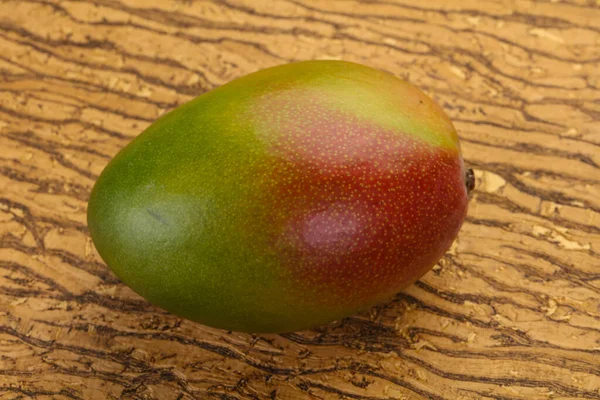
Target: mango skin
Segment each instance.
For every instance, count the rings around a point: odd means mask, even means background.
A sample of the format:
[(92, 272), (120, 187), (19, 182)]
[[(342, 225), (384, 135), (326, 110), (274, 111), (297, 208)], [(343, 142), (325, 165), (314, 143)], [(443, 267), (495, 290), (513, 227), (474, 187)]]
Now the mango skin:
[(427, 272), (448, 249), (460, 228), (468, 207), (465, 174), (457, 133), (449, 119), (437, 105), (420, 90), (390, 74), (353, 63), (338, 61), (307, 61), (274, 67), (250, 74), (200, 96), (160, 118), (113, 158), (95, 184), (88, 205), (88, 226), (99, 255), (122, 281), (149, 301), (179, 316), (217, 328), (251, 332), (289, 332), (317, 326), (352, 314), (393, 296)]

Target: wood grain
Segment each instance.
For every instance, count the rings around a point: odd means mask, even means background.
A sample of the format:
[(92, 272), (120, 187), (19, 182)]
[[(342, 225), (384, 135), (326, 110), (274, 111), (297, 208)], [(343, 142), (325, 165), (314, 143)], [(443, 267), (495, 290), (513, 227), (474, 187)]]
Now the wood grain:
[[(588, 0), (432, 0), (278, 1), (232, 0), (214, 2), (186, 0), (0, 0), (0, 398), (13, 399), (516, 399), (600, 399), (600, 2)], [(85, 222), (86, 200), (98, 174), (114, 154), (158, 116), (197, 95), (252, 71), (290, 61), (323, 58), (345, 59), (387, 70), (423, 88), (443, 106), (459, 130), (466, 162), (476, 170), (477, 185), (467, 219), (456, 243), (433, 271), (388, 304), (319, 329), (281, 335), (251, 335), (220, 331), (182, 320), (152, 306), (121, 284), (102, 262), (91, 244)]]

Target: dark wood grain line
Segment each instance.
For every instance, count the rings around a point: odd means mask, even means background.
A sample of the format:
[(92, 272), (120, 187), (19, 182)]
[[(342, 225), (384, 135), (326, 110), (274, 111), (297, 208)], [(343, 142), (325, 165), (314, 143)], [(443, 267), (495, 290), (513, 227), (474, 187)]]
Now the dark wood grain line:
[(224, 390), (230, 392), (236, 392), (245, 397), (242, 398), (256, 400), (262, 400), (258, 396), (243, 389), (247, 385), (249, 381), (246, 377), (242, 377), (233, 385), (218, 384), (210, 386), (208, 389), (209, 392), (222, 394), (224, 393), (215, 392), (215, 390)]
[[(35, 272), (33, 268), (13, 261), (0, 261), (0, 269), (2, 269), (14, 272), (18, 272), (48, 286), (50, 290), (43, 291), (36, 289), (22, 289), (2, 287), (0, 291), (8, 295), (18, 297), (28, 297), (49, 298), (62, 301), (72, 301), (80, 305), (94, 304), (114, 311), (144, 313), (167, 314), (167, 312), (151, 305), (151, 304), (144, 300), (121, 299), (106, 295), (102, 295), (90, 290), (78, 295), (74, 294), (62, 285), (59, 284), (53, 279)], [(107, 280), (106, 284), (114, 284)]]
[(124, 378), (121, 374), (101, 371), (96, 370), (89, 366), (90, 370), (88, 371), (74, 366), (69, 368), (64, 367), (51, 360), (46, 356), (42, 356), (41, 359), (42, 363), (48, 365), (54, 373), (58, 373), (69, 376), (85, 378), (91, 378), (106, 381), (118, 385), (125, 386), (128, 384), (128, 380)]
[[(528, 209), (517, 204), (505, 197), (491, 193), (481, 192), (477, 191), (477, 201), (483, 204), (492, 204), (508, 211), (512, 213), (530, 216), (536, 219), (541, 219), (551, 224), (581, 231), (582, 232), (593, 234), (599, 234), (600, 230), (597, 226), (593, 225), (584, 224), (572, 221), (562, 217), (553, 215), (549, 216), (543, 215), (537, 212), (533, 212)], [(467, 217), (465, 221), (472, 224), (500, 228), (508, 231), (512, 231), (510, 222), (504, 222), (480, 218), (476, 219), (472, 217)], [(579, 208), (586, 208), (584, 207), (576, 207)]]
[[(31, 130), (27, 132), (22, 132), (18, 136), (13, 133), (4, 133), (1, 135), (11, 139), (25, 146), (39, 150), (51, 156), (51, 158), (57, 161), (60, 165), (94, 181), (99, 177), (97, 175), (85, 169), (79, 167), (67, 160), (63, 153), (56, 149), (56, 144), (47, 141), (43, 141), (41, 138), (36, 136)], [(14, 113), (21, 115), (20, 113)]]
[(0, 294), (17, 298), (33, 298), (72, 302), (80, 306), (85, 306), (94, 305), (104, 308), (108, 311), (123, 313), (149, 314), (156, 315), (167, 315), (167, 312), (159, 309), (144, 301), (137, 301), (117, 299), (107, 295), (100, 295), (93, 291), (87, 291), (80, 295), (66, 294), (57, 294), (50, 291), (45, 291), (33, 289), (28, 289), (12, 288), (4, 286), (0, 286)]
[[(498, 14), (494, 14), (488, 13), (480, 9), (452, 9), (419, 7), (413, 4), (400, 3), (378, 0), (354, 0), (360, 3), (375, 4), (383, 4), (390, 5), (395, 7), (413, 10), (423, 12), (437, 13), (446, 16), (451, 14), (462, 15), (477, 17), (485, 17), (496, 20), (500, 19), (504, 21), (519, 22), (534, 27), (543, 27), (564, 29), (569, 28), (580, 28), (600, 32), (600, 28), (592, 25), (583, 25), (577, 24), (559, 17), (550, 17), (527, 13), (520, 10), (510, 10), (510, 13)], [(592, 7), (583, 7), (586, 8), (594, 8)]]
[(121, 396), (134, 395), (140, 387), (144, 387), (148, 385), (155, 385), (164, 382), (173, 382), (180, 388), (183, 393), (194, 399), (201, 399), (194, 395), (193, 390), (184, 378), (174, 373), (170, 368), (151, 368), (149, 372), (144, 373), (134, 378), (126, 384)]
[(54, 125), (58, 124), (62, 125), (73, 124), (79, 125), (87, 129), (96, 131), (118, 139), (130, 139), (134, 136), (129, 137), (119, 132), (113, 131), (98, 125), (96, 125), (81, 120), (77, 118), (62, 119), (58, 120), (50, 118), (45, 118), (25, 113), (19, 112), (13, 109), (0, 106), (0, 115), (3, 113), (12, 117), (27, 121), (32, 121)]
[[(556, 129), (553, 131), (545, 131), (539, 128), (529, 128), (521, 124), (519, 125), (506, 125), (499, 121), (495, 121), (490, 119), (486, 120), (479, 120), (467, 119), (461, 116), (457, 116), (452, 118), (454, 122), (457, 122), (467, 124), (471, 124), (477, 126), (481, 126), (483, 130), (487, 127), (499, 128), (505, 130), (510, 131), (538, 133), (556, 137), (561, 133), (562, 129)], [(600, 147), (600, 142), (595, 142), (577, 137), (570, 137), (564, 140), (571, 140), (575, 142), (583, 143), (592, 147)], [(449, 108), (447, 103), (443, 106)]]
[[(0, 92), (6, 92), (14, 95), (23, 94), (28, 98), (32, 98), (44, 103), (57, 104), (61, 104), (77, 108), (79, 113), (86, 109), (94, 109), (110, 115), (117, 115), (124, 118), (149, 123), (153, 122), (156, 118), (150, 118), (142, 116), (129, 114), (122, 109), (116, 107), (112, 108), (85, 101), (75, 96), (65, 94), (61, 93), (60, 96), (66, 99), (71, 99), (77, 101), (77, 104), (61, 101), (53, 98), (53, 99), (46, 98), (35, 93), (52, 93), (52, 92), (42, 88), (30, 89), (24, 91), (22, 90), (17, 90), (2, 88), (0, 86)], [(94, 150), (90, 149), (88, 150), (92, 151)]]
[(53, 396), (63, 396), (70, 399), (77, 400), (85, 400), (85, 398), (79, 396), (79, 392), (73, 389), (64, 388), (59, 391), (52, 391), (41, 389), (33, 388), (29, 388), (10, 386), (0, 386), (0, 392), (14, 393), (20, 396), (16, 399), (24, 398), (20, 395), (28, 396), (30, 398), (35, 399), (39, 396)]
[(42, 251), (36, 248), (25, 246), (16, 236), (7, 233), (2, 239), (1, 248), (13, 249), (25, 254), (32, 255), (40, 255), (59, 258), (59, 260), (73, 268), (86, 272), (102, 280), (103, 284), (119, 284), (121, 281), (112, 274), (106, 266), (102, 263), (83, 260), (75, 255), (64, 250), (47, 248)]
[(27, 225), (23, 223), (19, 216), (12, 213), (15, 220), (21, 223), (29, 229), (30, 227), (34, 227), (32, 234), (40, 248), (44, 248), (42, 234), (38, 235), (35, 229), (38, 221), (51, 226), (66, 229), (74, 229), (89, 236), (89, 232), (86, 225), (78, 223), (77, 222), (63, 219), (58, 219), (43, 215), (36, 215), (33, 219), (30, 208), (23, 204), (16, 201), (0, 197), (0, 205), (3, 205), (10, 213), (10, 209), (13, 208), (20, 210), (25, 216), (27, 218), (31, 225)]
[[(74, 183), (69, 183), (69, 190), (67, 191), (64, 186), (65, 182), (55, 179), (43, 179), (35, 177), (35, 175), (23, 172), (19, 170), (4, 166), (0, 166), (0, 175), (7, 177), (16, 183), (26, 183), (36, 185), (37, 189), (31, 190), (29, 192), (51, 194), (65, 196), (81, 201), (87, 201), (89, 194), (90, 188)], [(37, 168), (30, 169), (41, 175), (41, 171), (36, 171)], [(20, 164), (17, 159), (15, 163)]]
[[(530, 311), (538, 312), (540, 311), (538, 307), (528, 306), (521, 304), (510, 297), (502, 296), (487, 296), (479, 294), (475, 294), (461, 293), (446, 291), (434, 287), (422, 281), (418, 281), (414, 284), (421, 289), (438, 297), (446, 301), (456, 304), (463, 305), (468, 301), (477, 304), (484, 304), (494, 308), (494, 305), (499, 304), (509, 304), (522, 309), (526, 309)], [(510, 292), (509, 287), (500, 283), (487, 276), (479, 274), (475, 271), (465, 268), (458, 267), (476, 275), (501, 292)], [(516, 292), (535, 295), (536, 294), (520, 289), (516, 289), (512, 292)]]
[[(310, 394), (310, 389), (315, 388), (331, 394), (343, 399), (350, 398), (348, 399), (367, 400), (380, 400), (387, 399), (384, 397), (379, 397), (360, 395), (341, 390), (333, 386), (307, 380), (302, 380), (295, 385), (302, 390)], [(427, 399), (438, 400), (444, 400), (444, 398), (431, 393), (423, 392), (415, 386), (402, 382), (406, 385), (404, 387), (423, 396), (428, 395)]]
[[(504, 145), (496, 143), (492, 144), (485, 141), (462, 137), (460, 142), (473, 143), (488, 147), (499, 148), (526, 154), (531, 154), (543, 156), (549, 156), (579, 161), (596, 169), (600, 169), (600, 167), (591, 157), (584, 154), (570, 152), (568, 151), (545, 147), (540, 145), (523, 142), (510, 145)], [(585, 182), (592, 183), (599, 183), (600, 179), (597, 180), (585, 178)], [(569, 179), (581, 179), (581, 177), (569, 177)]]
[(48, 286), (52, 290), (58, 292), (62, 295), (66, 297), (72, 296), (72, 293), (63, 286), (59, 284), (52, 279), (35, 272), (32, 268), (21, 265), (15, 262), (0, 261), (0, 269), (19, 273), (29, 277)]
[(600, 394), (596, 391), (591, 391), (581, 388), (564, 384), (560, 382), (552, 380), (509, 377), (500, 377), (480, 376), (456, 373), (445, 371), (438, 368), (431, 364), (424, 361), (417, 357), (411, 356), (404, 354), (404, 358), (416, 364), (441, 377), (455, 381), (473, 382), (491, 384), (501, 386), (540, 388), (552, 388), (558, 395), (569, 396), (578, 398), (593, 399), (600, 399)]
[(533, 348), (540, 348), (555, 349), (564, 351), (568, 351), (572, 353), (582, 353), (596, 356), (600, 355), (600, 350), (581, 348), (562, 347), (545, 342), (532, 339), (526, 332), (516, 329), (501, 326), (495, 321), (487, 322), (467, 315), (445, 310), (436, 305), (427, 303), (413, 296), (403, 293), (399, 293), (395, 299), (401, 299), (417, 309), (425, 311), (438, 316), (448, 318), (458, 322), (467, 323), (479, 328), (490, 329), (499, 333), (513, 338), (512, 342), (507, 343), (508, 346), (516, 345), (521, 346), (525, 346)]
[[(24, 205), (5, 198), (0, 198), (0, 204), (5, 208), (8, 213), (12, 214), (12, 219), (16, 221), (26, 228), (31, 233), (38, 248), (43, 249), (45, 248), (43, 238), (43, 233), (37, 225), (34, 217), (29, 208)], [(11, 210), (16, 209), (20, 211), (24, 216), (21, 216)]]
[[(542, 259), (555, 266), (560, 267), (560, 272), (549, 274), (545, 274), (526, 263), (513, 264), (505, 259), (496, 256), (477, 254), (466, 251), (462, 252), (463, 255), (470, 255), (477, 258), (489, 259), (497, 263), (511, 267), (523, 272), (526, 278), (534, 275), (539, 281), (550, 282), (562, 279), (570, 283), (574, 287), (584, 287), (591, 291), (596, 292), (600, 294), (600, 288), (590, 285), (588, 281), (600, 280), (600, 274), (591, 273), (580, 270), (572, 266), (568, 266), (559, 262), (551, 256), (547, 255), (541, 258), (541, 253), (532, 252), (526, 249), (510, 245), (501, 245), (502, 248), (514, 250), (516, 252), (529, 255), (538, 254), (537, 258)], [(460, 264), (453, 260), (456, 266), (465, 270), (485, 280), (490, 279), (483, 274), (472, 268), (466, 263)], [(526, 291), (521, 291), (538, 299), (540, 303), (544, 304), (544, 298), (540, 297), (538, 293)], [(520, 291), (500, 283), (493, 283), (498, 285), (497, 289), (504, 287), (506, 291)], [(489, 283), (495, 282), (493, 278)], [(451, 256), (446, 259), (453, 259)]]
[[(144, 97), (124, 91), (120, 91), (112, 89), (108, 86), (98, 85), (91, 82), (73, 78), (67, 78), (61, 75), (52, 75), (47, 69), (43, 74), (28, 66), (11, 60), (0, 54), (0, 59), (15, 66), (23, 69), (29, 72), (32, 76), (20, 75), (10, 75), (5, 73), (0, 75), (4, 81), (14, 81), (21, 80), (26, 78), (39, 80), (43, 82), (48, 81), (52, 82), (54, 81), (64, 83), (77, 88), (96, 93), (110, 93), (122, 98), (148, 104), (165, 109), (172, 108), (180, 104), (179, 102), (167, 103), (154, 100), (148, 97)], [(36, 45), (28, 42), (20, 41), (19, 44), (30, 48), (43, 54)], [(0, 30), (0, 38), (5, 38), (2, 33)], [(127, 138), (125, 135), (119, 138)]]
[(204, 392), (204, 393), (212, 398), (216, 398), (220, 400), (242, 400), (241, 398), (230, 394), (214, 392), (215, 391), (206, 391), (208, 392)]
[[(574, 1), (564, 0), (560, 1), (565, 4), (567, 4), (571, 7), (576, 8), (580, 8), (586, 10), (600, 9), (600, 4), (599, 4), (594, 0), (585, 0), (587, 4), (580, 4)], [(545, 4), (551, 3), (552, 5), (552, 0), (536, 0), (542, 3), (547, 3)]]
[[(584, 199), (576, 198), (554, 190), (547, 190), (530, 187), (517, 178), (516, 175), (526, 172), (508, 163), (484, 163), (472, 160), (468, 160), (471, 167), (483, 170), (492, 171), (500, 176), (518, 190), (543, 200), (551, 201), (557, 204), (590, 209), (596, 212), (600, 212), (600, 206), (595, 205)], [(568, 181), (571, 177), (571, 174), (560, 174), (544, 169), (527, 169), (531, 177), (535, 178), (543, 176), (549, 176)], [(494, 198), (492, 202), (499, 203), (504, 200)], [(574, 202), (580, 202), (584, 204), (583, 206), (574, 206)], [(494, 196), (491, 194), (486, 194), (478, 192), (480, 196)]]
[[(528, 248), (528, 249), (506, 244), (501, 247), (513, 250), (519, 253), (525, 254), (535, 259), (541, 259), (559, 268), (563, 272), (558, 275), (574, 276), (582, 281), (582, 282), (600, 280), (600, 273), (590, 273), (579, 270), (574, 265), (570, 265), (548, 254)], [(573, 283), (579, 284), (579, 280)]]
[(481, 396), (482, 399), (487, 398), (495, 400), (522, 400), (526, 397), (518, 396), (519, 397), (506, 395), (504, 394), (500, 395), (495, 392), (491, 390), (482, 390), (464, 389), (463, 387), (462, 391), (467, 393), (476, 395)]

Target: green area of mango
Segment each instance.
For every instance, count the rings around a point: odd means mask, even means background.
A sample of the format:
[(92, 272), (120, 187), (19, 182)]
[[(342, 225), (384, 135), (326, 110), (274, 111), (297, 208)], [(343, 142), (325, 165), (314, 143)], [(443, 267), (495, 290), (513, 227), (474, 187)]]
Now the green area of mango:
[(350, 315), (389, 298), (422, 276), (437, 262), (455, 239), (466, 213), (468, 200), (464, 167), (456, 131), (445, 113), (422, 91), (388, 73), (357, 64), (339, 61), (306, 61), (274, 67), (250, 74), (202, 95), (160, 118), (114, 157), (102, 173), (92, 191), (88, 209), (88, 226), (98, 253), (119, 278), (147, 300), (179, 316), (214, 327), (247, 332), (289, 332), (318, 326)]

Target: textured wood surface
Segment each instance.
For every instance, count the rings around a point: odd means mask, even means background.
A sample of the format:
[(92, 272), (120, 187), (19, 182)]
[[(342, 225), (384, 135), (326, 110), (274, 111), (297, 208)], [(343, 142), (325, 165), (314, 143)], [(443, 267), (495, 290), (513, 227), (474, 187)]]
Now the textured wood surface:
[[(230, 0), (217, 2), (160, 0), (0, 0), (0, 399), (510, 399), (600, 399), (600, 2), (587, 0), (507, 1), (380, 0), (376, 1)], [(457, 243), (431, 272), (388, 304), (319, 329), (282, 335), (253, 335), (224, 332), (182, 320), (151, 306), (121, 283), (108, 270), (92, 247), (85, 224), (86, 199), (97, 175), (115, 153), (157, 117), (194, 96), (252, 71), (291, 61), (324, 58), (346, 59), (390, 71), (425, 89), (445, 108), (459, 130), (467, 163), (476, 170), (477, 188)]]

